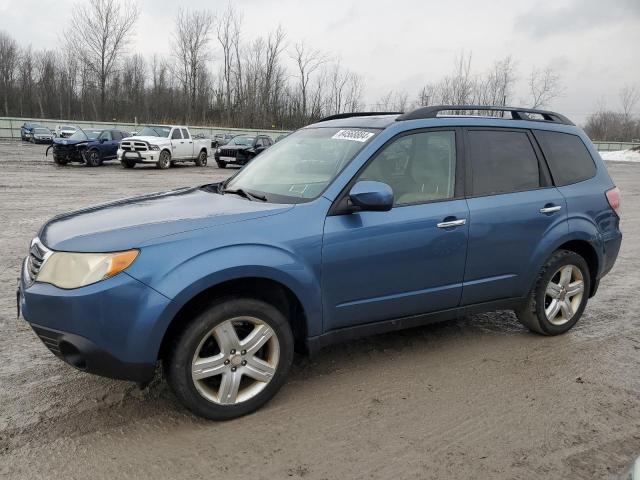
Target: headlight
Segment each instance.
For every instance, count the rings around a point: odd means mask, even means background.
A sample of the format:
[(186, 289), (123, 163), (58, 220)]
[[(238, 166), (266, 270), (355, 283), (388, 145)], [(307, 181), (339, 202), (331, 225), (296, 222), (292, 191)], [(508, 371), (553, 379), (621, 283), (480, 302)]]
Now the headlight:
[(84, 253), (54, 252), (43, 264), (37, 276), (36, 281), (50, 283), (60, 288), (69, 289), (77, 288), (101, 281), (120, 273), (131, 265), (139, 254), (139, 250), (132, 250), (123, 252), (109, 253)]
[(161, 150), (159, 149), (161, 148), (157, 145), (154, 145), (150, 144), (149, 146), (150, 150), (157, 151)]
[(216, 152), (219, 153), (221, 153), (221, 148), (217, 148)]

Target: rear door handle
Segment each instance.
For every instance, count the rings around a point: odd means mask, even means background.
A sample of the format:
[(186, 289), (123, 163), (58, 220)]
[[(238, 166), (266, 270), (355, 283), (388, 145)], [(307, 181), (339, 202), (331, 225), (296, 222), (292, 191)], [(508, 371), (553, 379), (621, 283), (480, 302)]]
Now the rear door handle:
[(539, 212), (543, 214), (553, 213), (561, 210), (562, 207), (560, 206), (549, 206), (540, 209)]
[(461, 226), (466, 224), (466, 219), (458, 219), (456, 220), (446, 221), (438, 223), (437, 226), (439, 228), (449, 228), (454, 227)]

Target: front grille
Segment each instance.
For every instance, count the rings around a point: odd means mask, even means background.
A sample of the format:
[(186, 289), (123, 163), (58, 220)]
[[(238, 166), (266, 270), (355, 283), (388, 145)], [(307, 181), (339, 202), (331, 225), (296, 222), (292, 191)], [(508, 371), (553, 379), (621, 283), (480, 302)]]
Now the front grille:
[(124, 151), (148, 151), (148, 145), (145, 141), (126, 140), (121, 142), (121, 149)]
[(60, 347), (59, 339), (60, 335), (55, 332), (37, 327), (37, 326), (32, 325), (33, 330), (49, 350), (55, 355), (61, 358), (63, 357)]
[(236, 149), (221, 149), (220, 156), (231, 157), (236, 157), (237, 151)]
[(31, 245), (27, 259), (26, 266), (26, 274), (28, 283), (33, 283), (35, 280), (44, 262), (51, 253), (39, 240), (37, 237), (31, 243)]

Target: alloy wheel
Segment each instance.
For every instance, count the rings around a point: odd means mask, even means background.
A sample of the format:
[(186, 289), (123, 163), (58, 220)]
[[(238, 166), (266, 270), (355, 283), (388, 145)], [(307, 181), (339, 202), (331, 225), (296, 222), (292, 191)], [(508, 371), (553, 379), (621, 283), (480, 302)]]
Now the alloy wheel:
[(272, 379), (276, 371), (280, 355), (280, 347), (276, 334), (270, 326), (255, 317), (237, 317), (221, 323), (206, 334), (196, 349), (191, 366), (192, 379), (197, 390), (203, 397), (212, 402), (225, 405), (236, 404), (249, 400), (263, 390)]
[(580, 306), (583, 299), (585, 287), (583, 273), (576, 265), (564, 265), (555, 272), (548, 284), (545, 291), (545, 313), (547, 318), (551, 324), (558, 326), (564, 325), (571, 320)]

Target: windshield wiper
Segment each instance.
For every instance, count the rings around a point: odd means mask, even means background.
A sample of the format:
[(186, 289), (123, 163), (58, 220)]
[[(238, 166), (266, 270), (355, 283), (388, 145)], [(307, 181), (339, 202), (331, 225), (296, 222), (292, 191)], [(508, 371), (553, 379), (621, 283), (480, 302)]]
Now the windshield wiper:
[(224, 194), (228, 193), (231, 194), (236, 194), (250, 200), (253, 198), (257, 199), (261, 201), (267, 201), (267, 197), (249, 192), (248, 192), (240, 188), (236, 189), (225, 189), (227, 188), (220, 190)]

